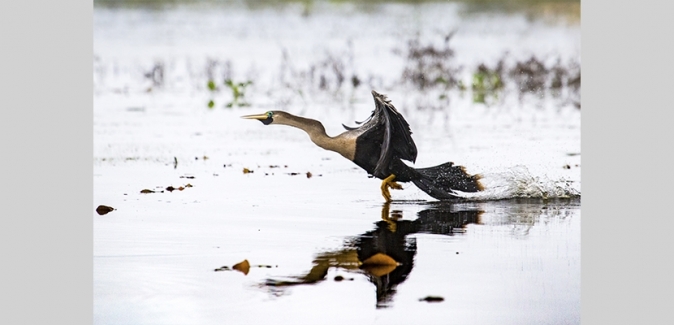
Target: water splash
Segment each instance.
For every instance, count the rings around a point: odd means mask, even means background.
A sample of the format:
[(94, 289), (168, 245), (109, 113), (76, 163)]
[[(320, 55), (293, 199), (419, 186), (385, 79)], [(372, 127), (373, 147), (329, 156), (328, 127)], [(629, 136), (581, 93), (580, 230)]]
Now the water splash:
[(494, 200), (514, 198), (540, 198), (544, 199), (555, 198), (571, 198), (580, 196), (580, 191), (574, 187), (574, 182), (564, 179), (552, 180), (545, 176), (533, 176), (526, 166), (518, 165), (501, 172), (495, 172), (483, 174), (480, 181), (484, 186), (484, 190), (480, 192), (476, 192), (472, 193), (468, 192), (454, 191), (462, 198), (478, 201), (483, 200)]

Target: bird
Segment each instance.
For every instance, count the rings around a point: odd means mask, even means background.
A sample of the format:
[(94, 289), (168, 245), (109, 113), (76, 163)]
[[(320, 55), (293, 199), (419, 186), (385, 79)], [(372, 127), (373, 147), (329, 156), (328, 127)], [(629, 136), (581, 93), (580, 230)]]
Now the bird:
[(403, 160), (415, 163), (418, 154), (409, 124), (386, 96), (372, 90), (375, 108), (367, 119), (361, 122), (356, 121), (357, 127), (350, 127), (342, 124), (346, 131), (333, 137), (327, 135), (323, 124), (317, 120), (293, 115), (287, 112), (278, 110), (268, 111), (262, 114), (245, 115), (241, 118), (261, 121), (265, 125), (284, 125), (298, 128), (307, 133), (311, 141), (319, 147), (337, 153), (356, 164), (367, 172), (369, 177), (374, 177), (382, 180), (381, 193), (387, 203), (392, 200), (389, 189), (403, 189), (399, 183), (411, 182), (433, 198), (440, 200), (460, 199), (459, 192), (476, 192), (484, 190), (479, 174), (471, 175), (467, 173), (465, 167), (449, 162), (437, 166), (422, 168), (415, 168), (407, 165)]

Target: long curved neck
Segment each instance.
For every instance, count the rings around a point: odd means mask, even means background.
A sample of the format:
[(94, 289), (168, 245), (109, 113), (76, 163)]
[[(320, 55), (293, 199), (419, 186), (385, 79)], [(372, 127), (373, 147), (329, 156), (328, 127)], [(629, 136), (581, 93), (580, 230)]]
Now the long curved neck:
[(306, 132), (314, 143), (320, 147), (328, 150), (332, 150), (330, 144), (334, 139), (327, 135), (324, 127), (321, 122), (312, 119), (295, 116), (288, 116), (283, 122), (283, 124), (295, 127), (300, 129)]
[(349, 144), (339, 137), (332, 137), (328, 136), (322, 123), (312, 119), (292, 115), (285, 119), (282, 124), (283, 124), (301, 129), (308, 134), (312, 142), (321, 148), (339, 153), (348, 159), (353, 160), (355, 152), (355, 143), (350, 146)]

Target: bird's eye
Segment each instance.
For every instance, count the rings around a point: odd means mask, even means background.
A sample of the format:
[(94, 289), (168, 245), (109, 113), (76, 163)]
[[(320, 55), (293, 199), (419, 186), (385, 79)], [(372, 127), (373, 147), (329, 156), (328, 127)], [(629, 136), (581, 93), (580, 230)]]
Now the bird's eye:
[(273, 114), (274, 113), (270, 111), (266, 113), (266, 114), (268, 118), (272, 118)]

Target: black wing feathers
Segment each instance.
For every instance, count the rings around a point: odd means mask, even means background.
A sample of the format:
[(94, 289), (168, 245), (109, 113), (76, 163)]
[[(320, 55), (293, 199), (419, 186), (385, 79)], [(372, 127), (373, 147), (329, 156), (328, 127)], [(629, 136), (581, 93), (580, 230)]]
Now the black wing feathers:
[(381, 146), (380, 156), (378, 160), (374, 171), (374, 175), (380, 175), (386, 177), (387, 170), (394, 152), (394, 147), (393, 149), (391, 145), (392, 139), (392, 126), (390, 122), (390, 115), (388, 109), (381, 109), (380, 116), (380, 121), (382, 121), (378, 123), (383, 123), (384, 133)]
[(391, 106), (393, 108), (393, 112), (389, 112), (389, 120), (393, 130), (392, 138), (393, 138), (392, 144), (397, 155), (402, 159), (415, 162), (417, 155), (417, 148), (411, 136), (411, 133), (409, 125), (403, 117)]
[[(415, 162), (417, 154), (417, 148), (412, 138), (409, 125), (403, 117), (384, 95), (373, 92), (375, 100), (375, 109), (373, 113), (364, 123), (359, 129), (364, 129), (364, 132), (358, 137), (364, 139), (371, 139), (367, 142), (381, 144), (379, 154), (373, 175), (380, 177), (387, 177), (392, 159), (396, 158)], [(348, 130), (356, 129), (344, 126)]]

